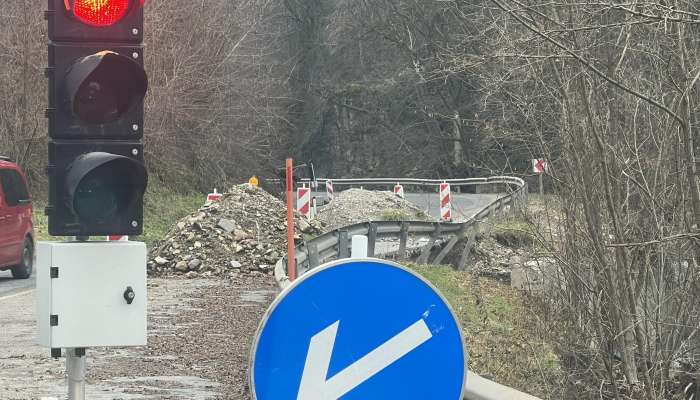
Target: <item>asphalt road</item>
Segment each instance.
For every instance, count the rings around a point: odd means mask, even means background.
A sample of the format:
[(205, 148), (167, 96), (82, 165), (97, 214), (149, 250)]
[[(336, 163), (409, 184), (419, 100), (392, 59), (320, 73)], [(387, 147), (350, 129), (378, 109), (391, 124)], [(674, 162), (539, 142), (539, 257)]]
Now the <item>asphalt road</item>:
[[(472, 217), (495, 200), (502, 196), (501, 194), (463, 194), (453, 193), (451, 197), (453, 221), (457, 222), (461, 222)], [(405, 198), (434, 218), (440, 219), (440, 210), (439, 197), (437, 193), (406, 193)]]
[(15, 294), (24, 292), (30, 290), (34, 288), (36, 283), (36, 278), (34, 274), (28, 279), (19, 280), (13, 279), (10, 271), (0, 271), (0, 301), (2, 301), (4, 297), (14, 296)]
[[(456, 222), (461, 222), (470, 218), (494, 201), (503, 196), (503, 194), (468, 194), (452, 193), (452, 208), (453, 220)], [(404, 198), (429, 215), (436, 219), (440, 219), (440, 212), (439, 197), (438, 193), (406, 193)], [(319, 204), (326, 199), (326, 192), (313, 192), (312, 195), (316, 197)]]

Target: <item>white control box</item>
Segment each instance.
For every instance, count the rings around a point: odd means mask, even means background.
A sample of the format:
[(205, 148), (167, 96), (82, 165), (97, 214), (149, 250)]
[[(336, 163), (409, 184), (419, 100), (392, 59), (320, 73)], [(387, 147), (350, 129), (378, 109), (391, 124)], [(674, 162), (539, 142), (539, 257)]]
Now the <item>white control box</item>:
[(36, 270), (37, 282), (37, 321), (39, 330), (38, 345), (50, 348), (73, 348), (147, 345), (147, 304), (146, 271), (147, 254), (145, 244), (140, 242), (116, 242), (39, 242), (37, 248)]

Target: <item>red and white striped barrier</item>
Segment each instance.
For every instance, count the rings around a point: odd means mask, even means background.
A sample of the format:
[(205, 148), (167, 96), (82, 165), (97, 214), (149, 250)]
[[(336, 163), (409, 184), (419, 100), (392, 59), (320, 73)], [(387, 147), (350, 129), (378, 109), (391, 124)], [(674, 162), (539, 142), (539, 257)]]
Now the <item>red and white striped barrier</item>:
[(331, 180), (327, 180), (326, 183), (326, 187), (327, 197), (330, 199), (328, 200), (332, 200), (334, 196), (334, 193), (333, 184)]
[(308, 218), (310, 217), (311, 209), (311, 190), (305, 186), (297, 189), (297, 211), (301, 214)]
[(404, 190), (403, 186), (398, 183), (394, 186), (394, 194), (401, 198), (404, 198)]
[(217, 202), (221, 199), (222, 195), (223, 194), (218, 193), (216, 188), (215, 188), (213, 193), (209, 193), (206, 200), (205, 205), (210, 205), (215, 202)]
[(442, 221), (451, 221), (452, 219), (451, 199), (450, 186), (448, 183), (440, 183), (440, 213)]
[(109, 235), (111, 236), (107, 236), (107, 240), (110, 241), (129, 241), (129, 237), (128, 236), (116, 235)]

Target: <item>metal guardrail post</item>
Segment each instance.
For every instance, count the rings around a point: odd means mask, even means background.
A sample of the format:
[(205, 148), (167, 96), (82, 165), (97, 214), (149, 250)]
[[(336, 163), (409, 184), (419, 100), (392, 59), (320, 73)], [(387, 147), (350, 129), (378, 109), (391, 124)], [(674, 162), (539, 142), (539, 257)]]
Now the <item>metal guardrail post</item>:
[(400, 241), (397, 259), (401, 260), (406, 258), (406, 251), (408, 239), (408, 235), (410, 227), (410, 222), (405, 221), (401, 223), (400, 237)]
[(436, 226), (435, 231), (431, 234), (431, 238), (428, 244), (423, 248), (421, 253), (419, 257), (416, 262), (418, 264), (426, 264), (429, 260), (432, 248), (439, 237), (441, 233), (442, 229), (441, 223), (437, 223)]
[(463, 250), (460, 259), (458, 268), (461, 270), (467, 270), (466, 266), (467, 266), (470, 258), (471, 250), (474, 245), (479, 228), (479, 224), (475, 223), (472, 227), (468, 237), (468, 239), (464, 249)]
[(441, 251), (438, 255), (433, 261), (432, 263), (435, 264), (440, 264), (443, 260), (451, 251), (458, 241), (462, 239), (463, 234), (458, 234), (453, 237)]
[(349, 258), (350, 255), (349, 250), (349, 243), (348, 230), (341, 229), (336, 232), (338, 232), (338, 258), (341, 259)]
[(370, 222), (368, 226), (368, 245), (367, 256), (370, 257), (374, 257), (375, 253), (375, 249), (377, 236), (377, 224)]
[(307, 243), (308, 256), (309, 268), (312, 269), (320, 265), (319, 260), (319, 254), (318, 245), (312, 241)]

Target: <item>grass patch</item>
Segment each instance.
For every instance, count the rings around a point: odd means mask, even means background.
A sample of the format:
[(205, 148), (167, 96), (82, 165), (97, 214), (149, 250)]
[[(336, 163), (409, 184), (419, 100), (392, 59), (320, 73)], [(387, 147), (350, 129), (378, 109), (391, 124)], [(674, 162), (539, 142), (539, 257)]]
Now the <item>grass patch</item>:
[(429, 216), (424, 212), (420, 210), (416, 210), (410, 211), (403, 209), (385, 209), (380, 213), (381, 220), (386, 221), (400, 221), (423, 220), (430, 220)]
[(497, 221), (492, 228), (491, 235), (498, 242), (502, 245), (512, 247), (525, 247), (533, 245), (536, 241), (536, 227), (524, 220), (521, 216), (517, 215), (515, 216), (511, 215)]
[[(199, 193), (180, 193), (162, 186), (150, 185), (144, 198), (144, 233), (140, 236), (131, 237), (132, 240), (144, 241), (149, 247), (156, 241), (163, 237), (177, 220), (195, 211), (204, 204), (205, 196)], [(48, 219), (44, 214), (44, 209), (48, 203), (44, 200), (36, 200), (34, 204), (34, 221), (37, 240), (58, 240), (48, 234)]]
[(387, 221), (402, 221), (409, 220), (413, 219), (410, 213), (409, 213), (404, 210), (396, 209), (386, 209), (382, 211), (381, 216), (382, 220)]
[(506, 285), (486, 278), (476, 278), (466, 272), (456, 271), (450, 266), (409, 266), (432, 282), (446, 297), (463, 325), (469, 357), (469, 368), (479, 374), (483, 375), (503, 384), (542, 398), (558, 399), (562, 397), (561, 384), (563, 374), (553, 346), (545, 340), (544, 323), (538, 319), (526, 296)]

